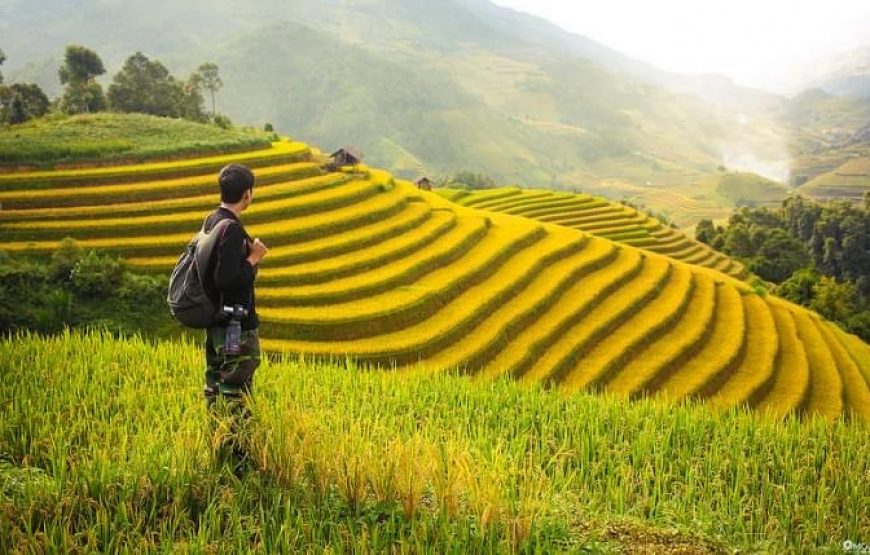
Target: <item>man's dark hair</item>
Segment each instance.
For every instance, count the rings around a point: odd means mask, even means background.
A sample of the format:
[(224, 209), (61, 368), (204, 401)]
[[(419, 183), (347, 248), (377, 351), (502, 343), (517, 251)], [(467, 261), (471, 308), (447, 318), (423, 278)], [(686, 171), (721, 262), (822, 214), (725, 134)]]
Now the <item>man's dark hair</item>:
[(246, 190), (254, 188), (254, 176), (252, 172), (248, 167), (238, 164), (230, 164), (221, 169), (218, 177), (221, 194), (221, 201), (230, 204), (235, 204), (241, 200)]

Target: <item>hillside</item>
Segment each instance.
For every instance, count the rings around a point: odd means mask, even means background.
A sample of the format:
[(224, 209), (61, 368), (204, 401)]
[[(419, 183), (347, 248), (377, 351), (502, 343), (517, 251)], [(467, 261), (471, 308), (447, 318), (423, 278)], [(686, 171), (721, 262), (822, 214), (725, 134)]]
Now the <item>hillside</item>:
[(243, 216), (249, 231), (272, 247), (258, 277), (258, 310), (263, 321), (264, 349), (325, 357), (342, 356), (414, 370), (421, 361), (429, 371), (456, 367), (485, 379), (505, 375), (566, 390), (602, 390), (630, 398), (651, 395), (675, 401), (696, 396), (719, 408), (743, 403), (776, 414), (816, 414), (829, 418), (845, 414), (866, 420), (870, 414), (866, 346), (808, 311), (775, 298), (755, 295), (747, 284), (717, 272), (566, 227), (461, 206), (377, 170), (363, 167), (330, 173), (322, 172), (318, 155), (304, 144), (284, 141), (265, 149), (234, 156), (196, 158), (169, 163), (0, 175), (0, 238), (6, 251), (17, 253), (51, 253), (62, 237), (74, 237), (82, 246), (123, 254), (133, 267), (166, 273), (215, 201), (214, 173), (231, 158), (255, 166), (259, 182), (256, 202)]
[(177, 119), (160, 118), (142, 114), (124, 114), (98, 113), (69, 116), (57, 114), (0, 130), (0, 173), (18, 165), (46, 167), (144, 161), (153, 159), (237, 152), (269, 147), (272, 135), (252, 130), (228, 129)]
[(584, 194), (559, 193), (511, 188), (475, 192), (445, 189), (437, 189), (437, 193), (459, 204), (479, 209), (516, 215), (575, 229), (615, 241), (662, 254), (683, 262), (714, 269), (742, 280), (748, 276), (745, 268), (739, 263), (701, 243), (690, 239), (681, 231), (662, 224), (659, 220), (630, 207), (610, 202), (605, 199)]
[[(277, 6), (259, 0), (247, 3), (242, 11), (235, 2), (190, 0), (119, 6), (90, 0), (64, 5), (14, 0), (8, 11), (8, 74), (17, 79), (32, 79), (58, 92), (54, 60), (68, 42), (81, 42), (83, 37), (100, 37), (92, 45), (104, 58), (110, 75), (136, 49), (161, 59), (177, 75), (184, 75), (205, 59), (219, 63), (225, 86), (218, 95), (218, 108), (237, 121), (274, 124), (278, 130), (291, 130), (305, 141), (331, 148), (349, 144), (362, 148), (370, 165), (387, 168), (399, 177), (448, 174), (467, 168), (486, 173), (500, 182), (539, 187), (574, 187), (611, 198), (622, 198), (627, 189), (610, 187), (615, 182), (644, 190), (648, 207), (659, 212), (668, 208), (674, 195), (693, 198), (699, 213), (721, 218), (731, 207), (703, 181), (721, 165), (786, 181), (789, 171), (789, 138), (792, 131), (780, 119), (784, 98), (741, 88), (721, 77), (672, 75), (622, 55), (594, 41), (565, 32), (548, 22), (480, 0), (424, 1), (379, 0), (329, 1), (302, 0)], [(36, 26), (43, 31), (38, 36), (25, 31)], [(683, 226), (697, 223), (691, 212)]]
[(828, 173), (823, 174), (810, 180), (797, 189), (798, 192), (820, 200), (841, 199), (856, 202), (862, 202), (865, 194), (870, 190), (870, 157), (852, 158)]

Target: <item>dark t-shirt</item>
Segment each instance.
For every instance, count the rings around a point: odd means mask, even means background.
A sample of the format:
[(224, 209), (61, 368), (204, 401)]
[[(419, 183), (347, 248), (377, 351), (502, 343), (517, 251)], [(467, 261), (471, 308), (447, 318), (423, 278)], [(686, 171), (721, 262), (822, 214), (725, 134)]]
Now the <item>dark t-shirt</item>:
[(205, 275), (212, 277), (206, 285), (208, 291), (217, 302), (223, 292), (223, 305), (231, 306), (238, 304), (247, 308), (249, 312), (248, 317), (242, 320), (241, 327), (247, 331), (259, 327), (259, 319), (255, 308), (254, 285), (257, 269), (248, 262), (249, 244), (252, 239), (244, 228), (236, 215), (229, 209), (220, 207), (205, 218), (202, 229), (207, 232), (219, 221), (228, 218), (234, 220), (237, 224), (230, 223), (225, 229), (223, 237), (219, 239)]

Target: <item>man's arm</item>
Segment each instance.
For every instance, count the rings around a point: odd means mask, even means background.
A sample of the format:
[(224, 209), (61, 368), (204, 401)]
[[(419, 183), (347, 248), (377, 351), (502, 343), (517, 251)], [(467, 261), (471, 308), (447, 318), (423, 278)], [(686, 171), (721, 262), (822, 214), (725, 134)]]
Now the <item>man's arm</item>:
[(255, 278), (255, 271), (253, 265), (246, 259), (247, 251), (246, 239), (239, 226), (231, 223), (226, 229), (223, 241), (219, 244), (217, 262), (215, 267), (214, 282), (218, 291), (226, 291), (251, 287)]

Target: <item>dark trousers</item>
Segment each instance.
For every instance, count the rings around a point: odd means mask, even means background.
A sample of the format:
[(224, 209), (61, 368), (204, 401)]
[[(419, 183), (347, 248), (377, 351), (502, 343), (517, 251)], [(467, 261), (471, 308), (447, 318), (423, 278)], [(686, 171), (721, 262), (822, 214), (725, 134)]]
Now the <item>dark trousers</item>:
[(261, 361), (258, 330), (241, 330), (241, 350), (239, 354), (228, 355), (224, 351), (226, 328), (221, 326), (214, 326), (206, 329), (205, 348), (206, 363), (204, 396), (212, 418), (212, 423), (217, 427), (222, 422), (229, 423), (216, 448), (216, 454), (219, 462), (231, 462), (237, 472), (249, 462), (248, 452), (244, 447), (244, 430), (250, 416), (250, 412), (245, 401), (253, 392), (253, 380), (254, 374)]

